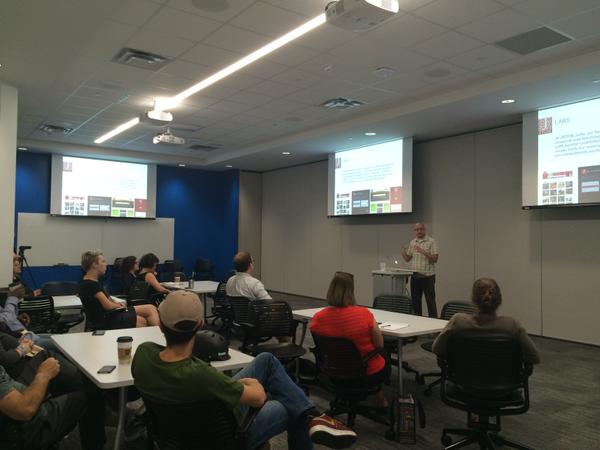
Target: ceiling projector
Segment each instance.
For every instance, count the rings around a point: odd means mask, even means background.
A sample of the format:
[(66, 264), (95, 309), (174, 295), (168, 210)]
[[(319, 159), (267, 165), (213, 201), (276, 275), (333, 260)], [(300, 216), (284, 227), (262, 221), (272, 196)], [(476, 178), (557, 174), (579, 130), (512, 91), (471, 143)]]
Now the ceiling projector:
[(396, 14), (399, 10), (399, 5), (398, 0), (341, 0), (330, 2), (325, 8), (327, 23), (337, 26), (343, 29), (359, 32), (360, 31), (365, 31), (381, 23)]
[(153, 144), (181, 145), (185, 145), (185, 138), (174, 136), (168, 128), (167, 131), (163, 133), (158, 134), (153, 137)]

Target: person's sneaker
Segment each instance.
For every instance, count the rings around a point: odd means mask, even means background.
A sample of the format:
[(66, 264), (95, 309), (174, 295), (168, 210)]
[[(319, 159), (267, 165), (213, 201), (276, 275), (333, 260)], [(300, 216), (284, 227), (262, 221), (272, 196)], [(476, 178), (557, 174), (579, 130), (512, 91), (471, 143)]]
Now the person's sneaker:
[(357, 434), (338, 420), (327, 415), (323, 414), (313, 418), (309, 423), (308, 430), (311, 442), (335, 449), (343, 449), (353, 445), (357, 438)]

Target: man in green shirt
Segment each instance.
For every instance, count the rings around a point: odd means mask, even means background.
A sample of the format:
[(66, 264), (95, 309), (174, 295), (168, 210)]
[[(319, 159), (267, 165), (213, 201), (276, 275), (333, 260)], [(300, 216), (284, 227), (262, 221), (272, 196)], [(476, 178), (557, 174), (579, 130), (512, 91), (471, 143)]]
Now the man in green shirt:
[(317, 411), (314, 404), (289, 377), (277, 359), (268, 353), (260, 354), (245, 368), (232, 377), (228, 377), (203, 361), (192, 356), (195, 333), (203, 324), (203, 306), (197, 295), (187, 291), (176, 291), (169, 294), (159, 307), (160, 325), (167, 342), (166, 348), (148, 341), (138, 347), (132, 363), (132, 371), (136, 387), (144, 394), (164, 401), (183, 402), (219, 400), (231, 408), (238, 419), (242, 416), (243, 409), (250, 407), (261, 408), (249, 429), (249, 449), (256, 449), (275, 436), (287, 430), (289, 450), (311, 450), (314, 442), (333, 448), (346, 448), (355, 442), (357, 434), (338, 421)]

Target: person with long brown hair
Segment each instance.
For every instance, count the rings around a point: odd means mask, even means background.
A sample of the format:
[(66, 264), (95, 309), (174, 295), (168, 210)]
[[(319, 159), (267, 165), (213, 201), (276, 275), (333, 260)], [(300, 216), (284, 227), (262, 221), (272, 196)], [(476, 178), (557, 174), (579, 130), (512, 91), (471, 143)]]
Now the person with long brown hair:
[(539, 355), (535, 345), (522, 325), (513, 317), (497, 315), (497, 311), (502, 302), (502, 294), (496, 281), (491, 278), (480, 278), (474, 282), (472, 290), (472, 302), (477, 306), (477, 312), (473, 314), (458, 313), (453, 316), (434, 342), (432, 350), (436, 354), (443, 357), (446, 353), (449, 335), (454, 331), (473, 330), (507, 334), (516, 338), (521, 344), (525, 363), (536, 364), (540, 362)]

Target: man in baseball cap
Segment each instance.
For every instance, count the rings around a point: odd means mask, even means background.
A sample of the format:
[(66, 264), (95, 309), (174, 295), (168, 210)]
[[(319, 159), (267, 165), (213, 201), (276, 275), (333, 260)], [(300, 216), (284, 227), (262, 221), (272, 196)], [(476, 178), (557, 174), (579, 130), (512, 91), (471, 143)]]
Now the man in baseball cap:
[(195, 333), (203, 326), (203, 309), (201, 301), (196, 294), (188, 291), (176, 291), (169, 294), (159, 306), (160, 327), (165, 336), (166, 347), (151, 342), (141, 343), (136, 352), (131, 366), (136, 387), (144, 394), (157, 399), (172, 402), (186, 402), (220, 400), (232, 411), (239, 423), (247, 407), (261, 408), (249, 429), (249, 448), (258, 448), (275, 435), (288, 431), (288, 447), (300, 450), (311, 450), (314, 442), (333, 448), (347, 448), (356, 441), (356, 433), (335, 419), (320, 413), (314, 404), (290, 378), (278, 360), (269, 353), (261, 353), (245, 368), (232, 377), (228, 377), (205, 362), (192, 356)]

